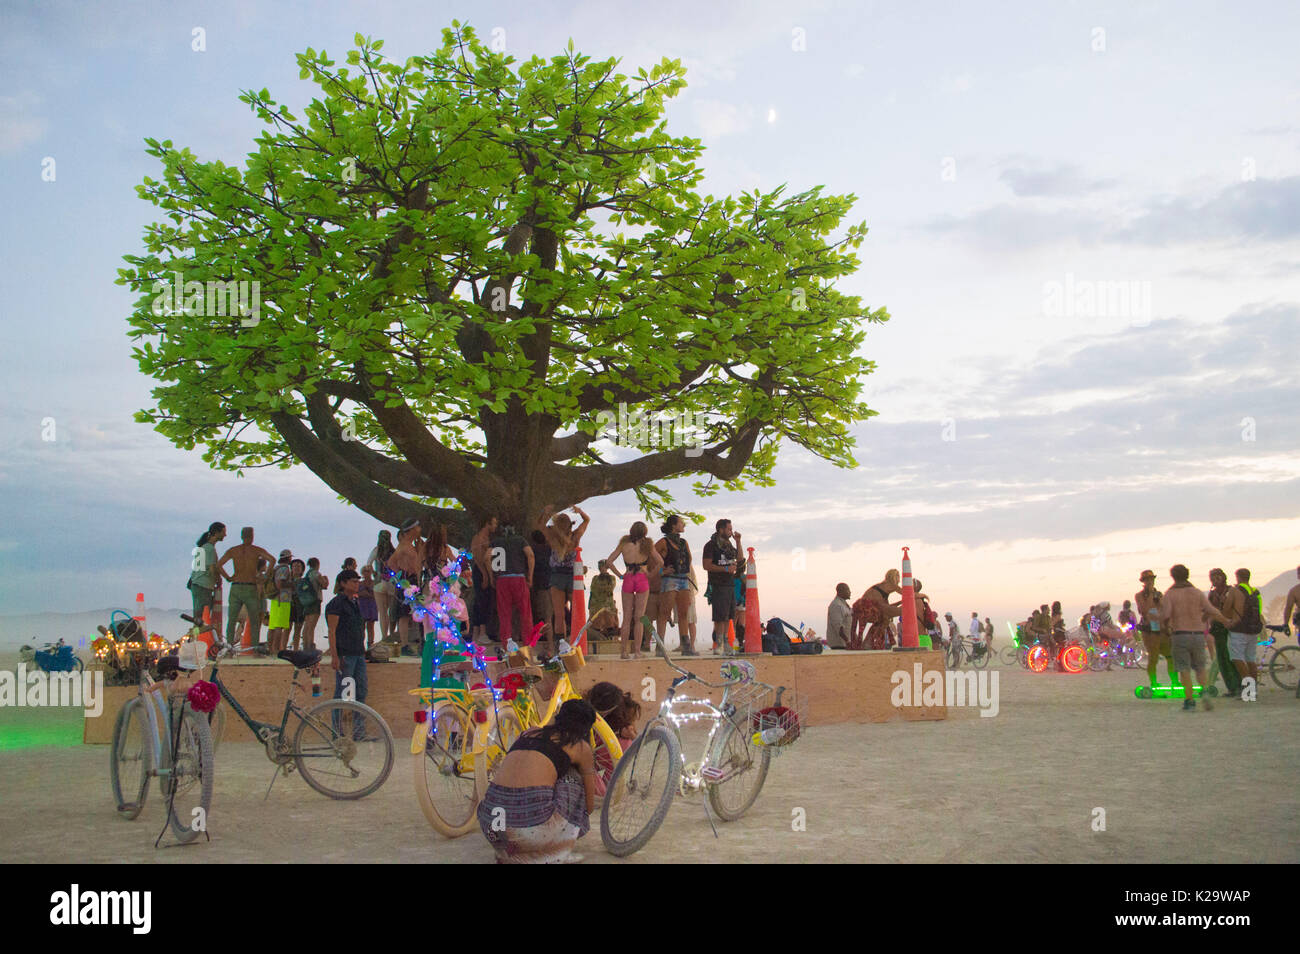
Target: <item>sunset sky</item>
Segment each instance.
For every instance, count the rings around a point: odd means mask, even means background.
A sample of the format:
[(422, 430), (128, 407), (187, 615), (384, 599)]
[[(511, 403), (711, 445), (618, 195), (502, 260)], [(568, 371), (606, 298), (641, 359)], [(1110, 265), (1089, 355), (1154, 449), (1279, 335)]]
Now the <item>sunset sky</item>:
[[(1300, 73), (1295, 66), (1300, 7), (1294, 3), (702, 3), (421, 3), (6, 3), (0, 13), (0, 198), (4, 211), (2, 282), (4, 411), (0, 431), (0, 614), (125, 607), (141, 589), (152, 606), (186, 606), (190, 547), (210, 521), (256, 526), (262, 546), (318, 556), (331, 575), (345, 556), (366, 557), (379, 524), (343, 504), (307, 469), (221, 474), (132, 419), (154, 385), (135, 366), (126, 332), (134, 294), (113, 282), (123, 254), (140, 252), (143, 227), (161, 216), (133, 188), (159, 168), (144, 152), (144, 137), (170, 138), (202, 157), (240, 164), (263, 125), (236, 96), (263, 87), (296, 111), (317, 89), (299, 78), (294, 54), (314, 46), (341, 61), (356, 32), (382, 39), (392, 61), (430, 50), (453, 18), (468, 21), (519, 59), (575, 48), (594, 57), (622, 56), (625, 74), (665, 57), (682, 59), (690, 87), (668, 105), (669, 132), (703, 139), (704, 193), (819, 185), (858, 197), (848, 221), (869, 225), (859, 272), (839, 286), (893, 317), (868, 333), (863, 353), (879, 366), (866, 380), (865, 400), (879, 415), (856, 428), (858, 468), (841, 470), (791, 447), (782, 452), (774, 487), (696, 501), (681, 481), (682, 508), (731, 519), (758, 553), (763, 611), (820, 628), (837, 581), (859, 594), (911, 547), (915, 569), (940, 612), (1010, 619), (1055, 598), (1075, 617), (1090, 603), (1132, 596), (1140, 570), (1187, 562), (1200, 586), (1210, 566), (1250, 566), (1261, 583), (1300, 564)], [(587, 557), (604, 556), (637, 515), (630, 494), (591, 501)], [(193, 27), (206, 30), (206, 51), (191, 50)], [(44, 158), (57, 160), (57, 180), (42, 181)], [(697, 555), (709, 530), (689, 531)], [(41, 439), (49, 417), (57, 438)]]

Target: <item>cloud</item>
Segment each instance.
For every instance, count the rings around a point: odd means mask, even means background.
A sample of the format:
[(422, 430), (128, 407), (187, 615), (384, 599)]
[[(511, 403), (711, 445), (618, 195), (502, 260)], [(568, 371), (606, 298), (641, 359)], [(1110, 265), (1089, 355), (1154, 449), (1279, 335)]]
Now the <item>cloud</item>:
[[(1228, 186), (1208, 198), (1181, 197), (1148, 199), (1136, 213), (1129, 216), (1118, 210), (1102, 211), (1093, 204), (1046, 202), (1043, 197), (1063, 195), (1053, 190), (1063, 188), (1069, 174), (1038, 173), (1021, 175), (1004, 171), (1000, 177), (1015, 190), (1026, 189), (1015, 201), (998, 203), (966, 214), (939, 216), (922, 227), (929, 233), (959, 237), (997, 251), (1021, 250), (1072, 243), (1089, 246), (1111, 244), (1162, 247), (1200, 243), (1249, 244), (1300, 239), (1300, 176), (1271, 179), (1264, 178)], [(1085, 189), (1085, 194), (1108, 184), (1105, 180), (1080, 180), (1096, 184)]]
[(44, 117), (35, 114), (42, 100), (34, 91), (24, 91), (13, 96), (0, 96), (0, 155), (10, 155), (43, 138), (48, 128), (48, 122)]
[(712, 139), (747, 131), (754, 125), (755, 111), (751, 106), (739, 106), (719, 100), (711, 99), (700, 99), (692, 102), (691, 109), (693, 118), (701, 131), (701, 138)]
[(1057, 196), (1077, 196), (1101, 190), (1114, 184), (1114, 179), (1091, 179), (1083, 175), (1078, 166), (1066, 163), (1034, 168), (1023, 165), (1017, 165), (1004, 168), (998, 179), (1008, 185), (1017, 197)]

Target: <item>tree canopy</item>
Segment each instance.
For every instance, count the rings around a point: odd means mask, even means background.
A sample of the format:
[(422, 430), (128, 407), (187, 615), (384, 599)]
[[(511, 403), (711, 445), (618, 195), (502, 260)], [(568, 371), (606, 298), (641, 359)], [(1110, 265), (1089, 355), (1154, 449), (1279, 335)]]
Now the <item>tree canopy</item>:
[[(223, 470), (304, 463), (342, 497), (390, 525), (418, 513), (459, 524), (491, 514), (519, 523), (595, 496), (634, 490), (647, 514), (664, 513), (673, 501), (657, 481), (693, 475), (698, 493), (770, 481), (780, 443), (787, 440), (839, 466), (853, 466), (850, 425), (873, 414), (858, 398), (872, 363), (857, 354), (868, 324), (889, 317), (834, 288), (854, 271), (865, 225), (840, 225), (856, 198), (783, 187), (718, 198), (699, 194), (701, 143), (666, 131), (665, 103), (685, 87), (684, 69), (672, 59), (625, 77), (614, 59), (599, 61), (573, 52), (520, 62), (481, 43), (471, 27), (453, 23), (436, 52), (394, 64), (382, 57), (382, 42), (358, 36), (344, 68), (310, 48), (296, 59), (319, 93), (297, 116), (264, 89), (239, 96), (267, 125), (241, 169), (150, 138), (146, 150), (162, 164), (161, 180), (145, 177), (137, 192), (167, 214), (144, 231), (145, 254), (127, 255), (118, 280), (142, 294), (129, 322), (140, 369), (157, 380), (153, 408), (136, 413), (181, 448), (204, 447), (207, 462)], [(621, 404), (644, 415), (693, 419), (701, 425), (693, 447), (649, 447), (622, 461), (598, 440)], [(222, 305), (222, 283), (257, 282), (249, 314)]]

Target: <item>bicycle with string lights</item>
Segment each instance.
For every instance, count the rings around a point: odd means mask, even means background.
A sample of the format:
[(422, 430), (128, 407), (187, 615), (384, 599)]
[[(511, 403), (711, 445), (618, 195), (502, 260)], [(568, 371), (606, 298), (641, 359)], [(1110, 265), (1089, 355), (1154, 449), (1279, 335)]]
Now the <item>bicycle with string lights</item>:
[[(642, 848), (662, 825), (675, 795), (706, 794), (706, 814), (717, 837), (710, 810), (725, 822), (739, 819), (754, 803), (765, 781), (772, 757), (802, 735), (806, 699), (793, 691), (756, 682), (751, 662), (730, 659), (722, 662), (722, 683), (709, 682), (677, 665), (656, 633), (654, 637), (663, 660), (679, 674), (671, 683), (658, 713), (647, 722), (615, 767), (601, 810), (601, 838), (607, 850), (615, 856), (627, 856)], [(699, 761), (684, 764), (681, 726), (697, 720), (710, 726)], [(678, 690), (689, 681), (723, 694), (716, 706), (709, 698), (680, 695)]]
[[(583, 698), (570, 681), (570, 672), (586, 664), (580, 650), (571, 649), (533, 665), (507, 669), (492, 680), (487, 677), (489, 662), (477, 647), (462, 640), (463, 650), (437, 646), (430, 686), (409, 691), (421, 701), (411, 745), (416, 793), (424, 815), (434, 829), (451, 839), (471, 832), (477, 824), (476, 811), (503, 757), (524, 731), (550, 723), (564, 701)], [(603, 796), (622, 753), (621, 743), (606, 721), (598, 715), (590, 739), (595, 756), (597, 798)], [(466, 686), (465, 682), (476, 671), (482, 671), (484, 682)], [(528, 644), (534, 647), (543, 624), (537, 625)]]

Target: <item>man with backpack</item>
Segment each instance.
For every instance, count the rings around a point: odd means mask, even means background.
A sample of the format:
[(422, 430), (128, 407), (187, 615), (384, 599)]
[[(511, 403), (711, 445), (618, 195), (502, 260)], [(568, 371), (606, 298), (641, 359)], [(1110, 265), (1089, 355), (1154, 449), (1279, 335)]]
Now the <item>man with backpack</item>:
[(1263, 628), (1260, 592), (1249, 585), (1250, 571), (1242, 567), (1235, 572), (1237, 585), (1229, 590), (1224, 602), (1223, 612), (1227, 619), (1229, 657), (1243, 681), (1248, 675), (1258, 686), (1258, 666), (1256, 660), (1256, 650), (1258, 637)]

